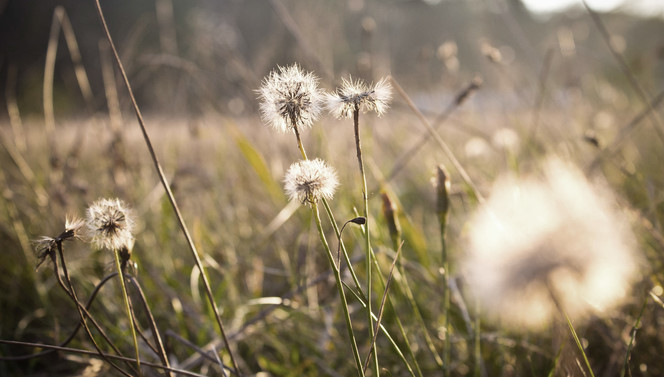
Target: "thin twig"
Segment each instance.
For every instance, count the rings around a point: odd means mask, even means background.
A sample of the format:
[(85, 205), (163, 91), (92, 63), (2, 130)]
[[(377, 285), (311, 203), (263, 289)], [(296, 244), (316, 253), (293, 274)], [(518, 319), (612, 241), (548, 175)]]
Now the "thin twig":
[[(51, 349), (58, 351), (74, 353), (92, 356), (97, 356), (131, 363), (135, 363), (135, 359), (127, 357), (109, 354), (99, 354), (93, 351), (78, 349), (38, 343), (7, 340), (0, 339), (0, 344), (4, 344), (22, 346), (44, 348)], [(143, 361), (142, 365), (157, 369), (173, 372), (186, 376), (199, 377), (207, 377), (207, 376), (184, 370), (175, 368), (171, 368), (158, 364)]]
[(231, 360), (235, 372), (239, 377), (241, 374), (239, 368), (228, 341), (218, 308), (215, 302), (211, 287), (208, 278), (196, 247), (185, 223), (166, 177), (156, 155), (149, 136), (141, 113), (135, 98), (125, 70), (111, 36), (100, 4), (100, 0), (95, 0), (97, 8), (106, 36), (114, 55), (115, 59), (124, 81), (142, 133), (156, 171), (165, 190), (170, 203), (174, 211), (182, 232), (183, 232), (192, 255), (198, 268), (201, 272), (201, 276), (203, 281), (207, 297), (212, 308), (221, 336), (224, 340), (225, 346)]
[(582, 0), (583, 4), (600, 33), (608, 48), (615, 59), (618, 63), (622, 72), (626, 76), (631, 87), (636, 92), (640, 99), (645, 105), (650, 107), (648, 114), (656, 132), (661, 141), (664, 142), (664, 126), (658, 115), (654, 110), (648, 97), (648, 95), (638, 81), (626, 62), (622, 54), (616, 50), (611, 42), (611, 37), (609, 32), (602, 20), (596, 12), (590, 8), (586, 1), (587, 0)]
[(466, 171), (461, 164), (445, 141), (440, 136), (426, 118), (417, 107), (404, 90), (399, 84), (394, 77), (390, 76), (390, 79), (394, 88), (406, 102), (409, 107), (415, 114), (436, 142), (441, 148), (446, 156), (452, 163), (455, 168), (459, 173), (464, 181), (470, 188), (477, 199), (480, 203), (484, 203), (485, 199)]

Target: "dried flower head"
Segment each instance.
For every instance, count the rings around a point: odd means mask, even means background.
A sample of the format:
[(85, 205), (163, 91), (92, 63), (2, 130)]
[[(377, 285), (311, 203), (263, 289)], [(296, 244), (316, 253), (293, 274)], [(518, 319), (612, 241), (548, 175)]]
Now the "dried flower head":
[(264, 79), (258, 92), (260, 101), (260, 110), (263, 121), (272, 127), (282, 132), (287, 132), (296, 128), (311, 127), (320, 114), (322, 106), (323, 96), (318, 87), (318, 79), (313, 73), (303, 71), (299, 65), (295, 64), (288, 67), (278, 67), (278, 71), (273, 71)]
[(38, 260), (37, 268), (45, 261), (46, 257), (52, 256), (62, 242), (76, 238), (80, 238), (80, 231), (85, 223), (82, 219), (75, 217), (71, 217), (67, 216), (65, 219), (65, 229), (60, 235), (54, 238), (53, 237), (43, 236), (33, 242), (37, 255)]
[(331, 199), (338, 184), (336, 172), (321, 159), (313, 160), (302, 160), (291, 165), (286, 174), (284, 179), (285, 185), (285, 190), (291, 200), (297, 199), (303, 204), (317, 202), (320, 198)]
[(134, 221), (129, 209), (124, 202), (116, 198), (114, 199), (100, 199), (90, 205), (87, 211), (87, 226), (92, 236), (92, 241), (96, 247), (101, 249), (118, 250), (131, 247), (133, 243), (133, 231)]
[(588, 182), (580, 171), (556, 159), (545, 163), (545, 178), (505, 179), (496, 184), (486, 205), (471, 221), (469, 253), (464, 263), (470, 287), (480, 299), (482, 307), (491, 315), (516, 328), (528, 327), (538, 329), (550, 322), (561, 308), (572, 318), (580, 319), (594, 310), (601, 311), (618, 304), (627, 291), (634, 275), (636, 262), (633, 253), (633, 236), (611, 205), (612, 200), (608, 192)]
[(355, 109), (365, 112), (370, 111), (374, 111), (380, 116), (388, 109), (391, 98), (391, 86), (388, 81), (384, 78), (380, 80), (374, 85), (367, 86), (362, 80), (353, 81), (351, 77), (347, 80), (343, 79), (342, 84), (334, 94), (326, 93), (326, 104), (329, 111), (334, 117), (339, 119), (352, 117)]

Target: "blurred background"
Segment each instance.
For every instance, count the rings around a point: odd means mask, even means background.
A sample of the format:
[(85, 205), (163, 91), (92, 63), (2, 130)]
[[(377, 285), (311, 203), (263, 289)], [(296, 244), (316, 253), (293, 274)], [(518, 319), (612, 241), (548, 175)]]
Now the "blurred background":
[[(543, 72), (555, 82), (558, 90), (581, 89), (587, 94), (594, 77), (605, 76), (620, 88), (627, 78), (617, 73), (619, 68), (579, 1), (465, 0), (355, 0), (333, 1), (277, 0), (209, 0), (193, 1), (173, 0), (135, 1), (119, 0), (103, 2), (110, 28), (144, 111), (169, 112), (190, 115), (202, 114), (208, 106), (237, 115), (256, 112), (255, 90), (263, 76), (276, 66), (298, 62), (323, 78), (323, 86), (331, 89), (343, 73), (369, 80), (390, 73), (410, 88), (440, 94), (456, 89), (477, 74), (482, 76), (488, 89), (480, 99), (496, 101), (494, 89), (506, 95), (527, 95), (536, 89)], [(100, 23), (92, 1), (69, 0), (36, 2), (0, 0), (0, 88), (0, 103), (9, 92), (17, 94), (18, 106), (25, 115), (41, 113), (42, 84), (48, 41), (56, 6), (63, 6), (70, 20), (94, 97), (93, 110), (104, 111), (106, 104), (100, 60), (107, 53)], [(664, 21), (661, 1), (601, 1), (589, 3), (602, 13), (614, 45), (649, 92), (664, 84)], [(54, 80), (56, 116), (74, 115), (85, 109), (80, 89), (76, 84), (70, 55), (64, 45), (57, 49)], [(6, 106), (0, 106), (0, 115), (6, 115)], [(122, 110), (128, 110), (126, 99)]]
[[(572, 161), (589, 176), (602, 178), (619, 198), (616, 202), (636, 233), (643, 256), (642, 276), (620, 312), (594, 317), (580, 329), (597, 376), (619, 376), (631, 354), (629, 371), (641, 376), (664, 376), (661, 352), (664, 342), (662, 307), (648, 293), (664, 291), (664, 198), (662, 101), (664, 85), (664, 0), (588, 0), (602, 22), (601, 29), (578, 0), (105, 0), (101, 3), (160, 160), (209, 272), (214, 291), (245, 372), (285, 376), (354, 375), (333, 282), (324, 276), (330, 269), (318, 243), (310, 211), (289, 204), (281, 186), (284, 173), (300, 156), (291, 134), (276, 134), (259, 120), (256, 90), (270, 70), (296, 62), (321, 78), (320, 87), (331, 92), (347, 75), (373, 82), (391, 74), (438, 130), (482, 193), (488, 195), (497, 176), (537, 172), (537, 161), (550, 154)], [(39, 271), (31, 239), (60, 233), (66, 215), (83, 215), (87, 205), (100, 197), (122, 197), (136, 212), (138, 226), (133, 260), (160, 327), (199, 346), (220, 345), (200, 288), (199, 276), (148, 155), (127, 94), (105, 38), (93, 0), (0, 0), (0, 290), (0, 339), (58, 343), (77, 324), (76, 311), (57, 285), (47, 261)], [(395, 290), (396, 311), (387, 311), (383, 323), (394, 330), (396, 313), (411, 320), (416, 302), (423, 319), (405, 323), (424, 376), (440, 373), (435, 351), (443, 348), (440, 235), (432, 177), (437, 165), (446, 163), (451, 174), (451, 212), (446, 230), (453, 275), (460, 287), (452, 315), (453, 375), (574, 375), (576, 359), (558, 351), (565, 330), (555, 326), (540, 334), (521, 334), (481, 322), (482, 358), (473, 356), (474, 336), (463, 301), (464, 277), (455, 262), (464, 255), (468, 219), (479, 204), (443, 149), (433, 143), (402, 95), (396, 93), (386, 116), (362, 115), (372, 221), (372, 241), (385, 274), (395, 255), (380, 194), (389, 195), (397, 207), (405, 241), (401, 258), (414, 288), (412, 298)], [(360, 199), (352, 124), (325, 117), (302, 136), (309, 155), (324, 158), (337, 169), (341, 186), (330, 206), (340, 222), (355, 217)], [(92, 253), (88, 244), (73, 242), (66, 246), (69, 268), (83, 297), (111, 270), (109, 253)], [(0, 375), (73, 375), (92, 365), (92, 358), (61, 353), (28, 361), (0, 362)], [(124, 341), (122, 305), (111, 285), (98, 296), (94, 311), (128, 355), (133, 347)], [(207, 375), (221, 375), (214, 362), (202, 360), (188, 345), (171, 335), (169, 354), (181, 367)], [(383, 336), (377, 340), (381, 364), (395, 376), (409, 375)], [(362, 261), (362, 233), (351, 224), (344, 234), (350, 256)], [(368, 353), (367, 328), (362, 326), (363, 309), (355, 300), (351, 305), (363, 353)], [(0, 356), (32, 353), (32, 348), (1, 345)], [(79, 333), (71, 347), (94, 349), (85, 336)], [(630, 354), (626, 347), (639, 322), (643, 328)], [(472, 81), (477, 89), (460, 96)]]

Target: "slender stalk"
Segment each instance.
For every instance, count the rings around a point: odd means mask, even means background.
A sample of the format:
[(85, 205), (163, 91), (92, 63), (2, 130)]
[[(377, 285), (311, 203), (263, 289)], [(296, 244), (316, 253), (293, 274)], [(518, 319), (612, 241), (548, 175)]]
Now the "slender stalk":
[(566, 312), (562, 311), (568, 326), (578, 348), (581, 353), (584, 360), (586, 366), (589, 372), (591, 377), (594, 377), (594, 374), (592, 368), (578, 336), (573, 325)]
[[(368, 199), (366, 178), (362, 156), (359, 122), (359, 103), (356, 103), (353, 114), (354, 129), (356, 146), (356, 151), (362, 182), (362, 189), (364, 212), (364, 216), (366, 220), (364, 236), (365, 236), (366, 279), (366, 290), (367, 314), (370, 340), (374, 338), (374, 334), (372, 312), (372, 252), (370, 240), (370, 233), (369, 229), (370, 223), (368, 205)], [(380, 375), (378, 362), (377, 353), (374, 353), (372, 365), (375, 377)]]
[[(103, 358), (108, 358), (128, 362), (136, 362), (133, 358), (109, 354), (99, 354), (93, 351), (45, 344), (29, 342), (6, 340), (0, 339), (0, 344), (4, 344), (13, 345), (34, 347), (50, 349), (57, 351), (74, 353), (91, 356), (99, 356)], [(204, 375), (181, 369), (165, 367), (166, 366), (148, 362), (143, 362), (142, 364), (149, 367), (174, 372), (180, 375), (199, 377), (207, 377)], [(125, 372), (123, 374), (130, 377), (133, 377)]]
[(376, 327), (374, 330), (375, 334), (371, 342), (371, 346), (369, 352), (365, 361), (363, 369), (366, 370), (370, 361), (372, 353), (375, 354), (375, 346), (380, 327), (381, 322), (384, 311), (386, 300), (389, 296), (389, 290), (390, 284), (392, 280), (394, 269), (396, 265), (402, 250), (402, 245), (400, 245), (397, 250), (396, 255), (391, 266), (387, 281), (384, 285), (384, 291), (379, 308), (379, 312), (378, 317), (376, 321)]
[(308, 160), (307, 155), (303, 146), (300, 135), (297, 125), (297, 124), (294, 119), (292, 123), (292, 124), (294, 132), (296, 136), (298, 147), (299, 150), (304, 160)]
[[(393, 338), (384, 326), (381, 323), (379, 327), (383, 333), (390, 343), (399, 357), (403, 362), (412, 377), (415, 377), (415, 374), (403, 353)], [(347, 285), (343, 283), (344, 285), (355, 298), (363, 308), (366, 308), (366, 304), (363, 298), (362, 298)], [(377, 321), (377, 317), (372, 313), (373, 318)]]
[[(440, 230), (442, 258), (442, 266), (444, 274), (443, 303), (443, 326), (445, 333), (443, 353), (443, 373), (444, 377), (450, 376), (450, 355), (451, 339), (449, 315), (450, 305), (450, 289), (449, 285), (450, 273), (450, 267), (449, 258), (446, 240), (446, 231), (447, 219), (450, 207), (449, 202), (449, 192), (450, 184), (449, 175), (444, 166), (440, 165), (437, 169), (437, 185), (436, 189), (437, 203), (437, 211), (439, 220)], [(478, 365), (476, 360), (476, 366)]]
[(118, 272), (118, 276), (120, 279), (120, 284), (122, 289), (122, 293), (126, 311), (129, 321), (129, 325), (131, 330), (134, 346), (137, 366), (139, 375), (143, 376), (142, 375), (141, 367), (140, 362), (140, 355), (136, 331), (134, 327), (134, 320), (132, 311), (130, 306), (129, 299), (125, 283), (125, 277), (123, 269), (122, 270), (118, 249), (113, 251), (115, 258), (116, 265)]
[(571, 334), (584, 360), (585, 365), (589, 372), (591, 377), (595, 377), (594, 373), (591, 366), (584, 349), (582, 344), (572, 323), (566, 312), (561, 304), (557, 294), (554, 289), (551, 283), (549, 281), (547, 285), (549, 294), (554, 304), (558, 311), (564, 318), (569, 328)]
[(136, 101), (123, 65), (111, 36), (100, 4), (100, 0), (95, 0), (96, 5), (102, 24), (104, 31), (112, 50), (130, 97), (131, 102), (137, 117), (138, 122), (156, 171), (165, 190), (170, 203), (174, 211), (182, 232), (183, 232), (192, 255), (195, 261), (197, 268), (201, 271), (201, 275), (207, 297), (214, 314), (219, 330), (235, 372), (239, 377), (241, 374), (227, 338), (226, 334), (219, 311), (214, 299), (208, 277), (192, 238), (185, 223), (180, 211), (167, 179), (159, 162), (146, 129), (142, 115)]
[(314, 216), (321, 241), (326, 251), (332, 270), (333, 270), (339, 295), (341, 299), (347, 328), (358, 373), (360, 377), (364, 377), (364, 372), (362, 367), (362, 363), (353, 330), (350, 316), (347, 302), (339, 270), (334, 261), (334, 257), (324, 234), (320, 217), (317, 203), (313, 202), (311, 204)]
[[(640, 326), (642, 317), (645, 311), (649, 298), (649, 296), (646, 296), (636, 322), (633, 327), (631, 333), (630, 342), (629, 342), (622, 369), (621, 370), (620, 377), (624, 377), (625, 374), (629, 367), (629, 362), (631, 355), (632, 348), (634, 344), (636, 336), (637, 331)], [(650, 294), (652, 295), (652, 291)]]

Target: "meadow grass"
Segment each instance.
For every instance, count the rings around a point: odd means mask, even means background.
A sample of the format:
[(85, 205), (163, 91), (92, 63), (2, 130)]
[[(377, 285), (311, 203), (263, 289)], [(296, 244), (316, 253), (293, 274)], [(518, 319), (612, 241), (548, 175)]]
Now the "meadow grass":
[[(144, 122), (165, 178), (162, 183), (135, 120), (127, 120), (119, 129), (102, 113), (76, 119), (21, 119), (20, 126), (0, 128), (2, 138), (0, 182), (0, 238), (5, 259), (1, 266), (0, 375), (97, 373), (103, 375), (177, 373), (208, 375), (342, 376), (359, 375), (428, 376), (660, 375), (664, 372), (660, 352), (664, 338), (657, 330), (664, 307), (661, 213), (662, 172), (657, 160), (662, 148), (644, 114), (656, 115), (659, 102), (643, 105), (652, 98), (627, 97), (629, 112), (604, 103), (605, 126), (589, 127), (586, 121), (596, 116), (595, 97), (561, 106), (553, 101), (521, 102), (514, 110), (471, 99), (459, 101), (466, 88), (449, 97), (450, 107), (439, 112), (421, 111), (394, 77), (396, 92), (390, 110), (381, 118), (362, 115), (361, 180), (357, 171), (360, 148), (356, 127), (325, 116), (299, 135), (272, 133), (256, 114), (230, 116), (211, 109), (195, 119), (148, 115)], [(636, 235), (638, 278), (626, 288), (627, 298), (611, 311), (587, 315), (574, 324), (564, 309), (540, 329), (524, 331), (487, 315), (467, 285), (467, 272), (461, 263), (468, 251), (474, 215), (489, 196), (494, 182), (505, 174), (542, 176), (542, 161), (553, 154), (571, 162), (589, 176), (600, 179), (615, 193), (615, 208)], [(66, 215), (82, 215), (87, 205), (100, 197), (120, 197), (134, 209), (136, 226), (127, 286), (105, 283), (124, 274), (119, 260), (80, 241), (68, 242), (57, 259), (47, 259), (38, 270), (31, 239), (61, 232)], [(289, 166), (303, 157), (305, 148), (310, 159), (322, 158), (335, 168), (340, 184), (333, 199), (311, 203), (312, 211), (289, 203), (281, 182)], [(340, 237), (338, 226), (363, 215), (367, 228), (348, 226)], [(62, 346), (59, 352), (27, 358), (40, 347)], [(62, 343), (81, 323), (87, 332)], [(189, 250), (200, 250), (200, 267), (193, 262)], [(141, 340), (130, 339), (128, 329), (139, 332)], [(537, 111), (538, 129), (532, 129), (533, 111)], [(60, 281), (60, 269), (66, 270), (67, 286)], [(335, 263), (337, 247), (345, 259)], [(187, 125), (197, 123), (196, 133)]]

